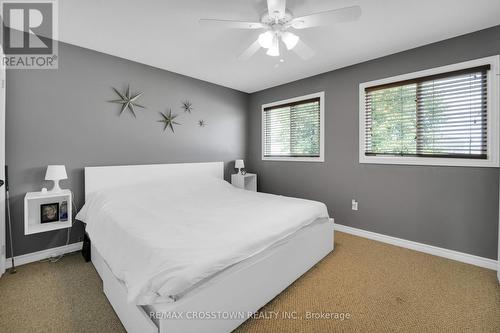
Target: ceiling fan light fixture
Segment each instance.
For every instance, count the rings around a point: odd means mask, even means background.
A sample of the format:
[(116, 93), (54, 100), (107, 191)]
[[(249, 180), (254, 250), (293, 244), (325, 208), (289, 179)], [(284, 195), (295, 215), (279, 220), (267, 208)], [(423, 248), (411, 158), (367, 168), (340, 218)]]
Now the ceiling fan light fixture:
[[(357, 20), (361, 14), (361, 7), (356, 5), (310, 13), (304, 16), (296, 17), (291, 11), (287, 9), (287, 0), (259, 0), (259, 2), (267, 2), (267, 10), (260, 17), (260, 21), (249, 21), (218, 19), (200, 19), (199, 22), (202, 26), (218, 28), (252, 30), (260, 30), (260, 35), (240, 55), (237, 59), (246, 60), (258, 53), (261, 48), (266, 49), (267, 55), (275, 57), (280, 56), (280, 43), (283, 43), (288, 51), (293, 50), (302, 60), (307, 60), (314, 55), (314, 51), (305, 43), (303, 39), (287, 30), (291, 28), (299, 30), (323, 26), (328, 26), (343, 22), (351, 22)], [(307, 0), (299, 0), (302, 2)]]
[(259, 45), (263, 48), (269, 49), (273, 44), (273, 40), (274, 36), (272, 32), (271, 31), (267, 31), (259, 35), (258, 39)]
[(277, 34), (274, 34), (273, 37), (271, 46), (266, 53), (267, 55), (275, 57), (280, 55), (279, 44), (279, 39)]
[(291, 50), (296, 46), (299, 41), (300, 38), (296, 35), (290, 32), (286, 31), (284, 32), (283, 32), (281, 37), (283, 42), (286, 46), (287, 50)]
[(271, 56), (276, 57), (280, 55), (279, 47), (275, 48), (276, 47), (271, 47), (271, 49), (270, 47), (266, 53), (267, 55)]

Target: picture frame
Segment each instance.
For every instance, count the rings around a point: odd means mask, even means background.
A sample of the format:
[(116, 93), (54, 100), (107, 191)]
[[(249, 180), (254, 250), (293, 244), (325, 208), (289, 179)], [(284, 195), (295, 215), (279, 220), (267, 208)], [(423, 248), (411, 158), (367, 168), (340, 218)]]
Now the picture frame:
[(59, 221), (59, 203), (58, 202), (54, 203), (40, 204), (40, 223), (46, 223), (55, 222)]
[(62, 201), (59, 207), (59, 221), (63, 222), (68, 221), (68, 205), (67, 201)]

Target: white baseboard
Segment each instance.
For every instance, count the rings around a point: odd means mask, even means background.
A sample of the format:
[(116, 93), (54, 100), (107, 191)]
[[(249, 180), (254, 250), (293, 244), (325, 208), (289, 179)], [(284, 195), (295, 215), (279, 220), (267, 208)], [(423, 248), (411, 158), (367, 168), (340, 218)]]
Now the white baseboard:
[[(496, 260), (477, 256), (456, 251), (425, 244), (385, 235), (347, 226), (336, 223), (334, 225), (335, 230), (362, 237), (421, 252), (481, 267), (493, 270), (498, 270), (498, 264)], [(81, 250), (83, 243), (79, 242), (63, 246), (40, 251), (14, 257), (16, 266), (38, 261), (63, 254)], [(6, 258), (6, 269), (11, 268), (11, 258)]]
[[(68, 245), (52, 248), (45, 250), (40, 251), (26, 254), (14, 257), (15, 265), (18, 266), (38, 261), (52, 257), (58, 256), (62, 254), (78, 251), (82, 249), (83, 242), (73, 243)], [(11, 268), (12, 264), (11, 258), (6, 258), (6, 269)]]
[(343, 225), (339, 224), (334, 225), (335, 230), (374, 240), (409, 249), (453, 260), (497, 271), (498, 267), (497, 261), (492, 259), (477, 256), (456, 251), (416, 242), (394, 237), (368, 231)]

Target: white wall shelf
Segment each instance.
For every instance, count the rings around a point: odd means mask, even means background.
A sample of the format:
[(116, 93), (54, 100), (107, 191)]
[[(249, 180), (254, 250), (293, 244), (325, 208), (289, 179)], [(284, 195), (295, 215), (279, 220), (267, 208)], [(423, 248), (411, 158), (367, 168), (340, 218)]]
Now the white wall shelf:
[[(72, 223), (72, 194), (70, 190), (62, 190), (57, 192), (29, 192), (25, 195), (24, 202), (24, 231), (25, 235), (43, 232), (71, 227)], [(57, 221), (51, 222), (41, 223), (41, 205), (46, 204), (50, 204), (52, 203), (58, 203), (59, 207), (59, 217)], [(63, 202), (66, 202), (67, 212), (67, 219), (61, 221), (61, 207)]]
[(242, 189), (253, 191), (257, 191), (257, 175), (255, 174), (248, 173), (244, 175), (238, 174), (232, 174), (231, 177), (231, 183), (232, 185)]

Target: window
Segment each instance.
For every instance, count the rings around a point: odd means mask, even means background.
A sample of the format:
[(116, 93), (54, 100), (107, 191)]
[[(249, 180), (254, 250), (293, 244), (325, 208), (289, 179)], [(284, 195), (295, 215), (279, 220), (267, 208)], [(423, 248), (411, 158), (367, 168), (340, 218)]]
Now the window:
[(390, 79), (360, 84), (360, 163), (413, 164), (476, 166), (498, 167), (498, 107), (497, 80), (498, 57), (492, 57), (406, 75)]
[(263, 160), (301, 161), (309, 161), (324, 162), (324, 92), (309, 95), (263, 105), (262, 108), (262, 156)]

